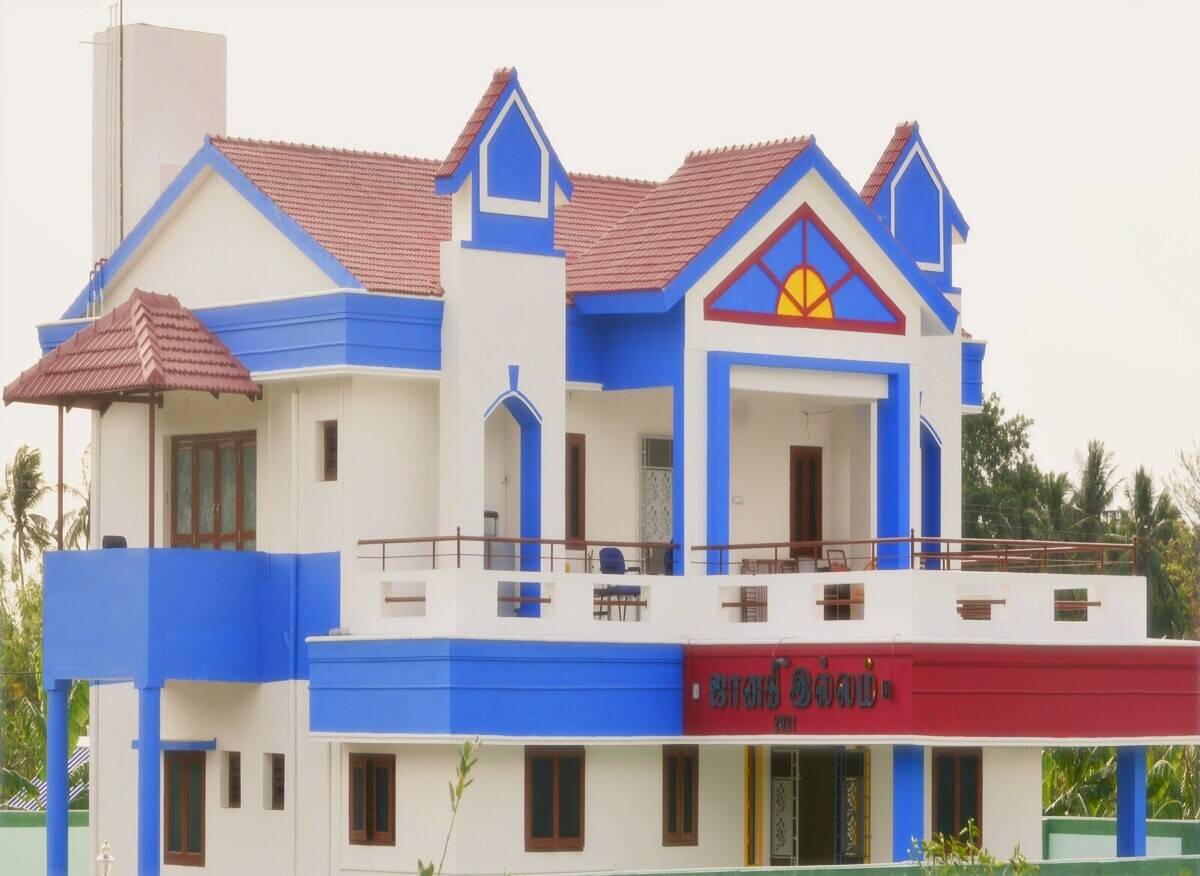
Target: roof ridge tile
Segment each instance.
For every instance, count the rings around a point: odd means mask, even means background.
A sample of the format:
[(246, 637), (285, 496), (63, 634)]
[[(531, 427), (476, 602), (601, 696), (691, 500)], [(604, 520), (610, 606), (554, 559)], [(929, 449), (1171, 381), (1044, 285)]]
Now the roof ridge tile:
[(733, 144), (692, 151), (685, 156), (685, 163), (696, 159), (736, 152), (763, 151), (782, 146), (809, 145), (812, 139), (810, 134), (742, 144)]
[(238, 145), (265, 147), (359, 157), (384, 158), (438, 165), (439, 159), (385, 151), (363, 150), (293, 141), (228, 136), (224, 135), (209, 135), (209, 140), (219, 147), (223, 143)]

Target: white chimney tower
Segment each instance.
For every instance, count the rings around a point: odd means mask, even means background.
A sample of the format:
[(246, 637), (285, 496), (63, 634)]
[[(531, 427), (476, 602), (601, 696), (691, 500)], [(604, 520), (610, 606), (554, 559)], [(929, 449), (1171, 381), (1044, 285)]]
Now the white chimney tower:
[(109, 256), (123, 237), (127, 236), (178, 172), (200, 148), (205, 134), (223, 135), (226, 131), (226, 38), (222, 35), (135, 24), (109, 28), (95, 36), (93, 67), (93, 260)]

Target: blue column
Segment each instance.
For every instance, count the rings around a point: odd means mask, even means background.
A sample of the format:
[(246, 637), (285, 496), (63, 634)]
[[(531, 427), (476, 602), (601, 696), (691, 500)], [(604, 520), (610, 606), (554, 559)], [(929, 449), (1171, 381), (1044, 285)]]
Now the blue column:
[(46, 839), (47, 876), (68, 876), (68, 830), (67, 721), (69, 682), (55, 681), (47, 684), (47, 729), (46, 768), (47, 790)]
[(1142, 857), (1146, 855), (1147, 824), (1146, 820), (1147, 798), (1147, 750), (1144, 746), (1118, 747), (1117, 761), (1117, 857)]
[(148, 686), (139, 688), (138, 791), (138, 876), (158, 876), (160, 871), (161, 753), (160, 719), (161, 707), (161, 688)]
[[(730, 465), (731, 440), (730, 429), (730, 367), (725, 358), (711, 351), (708, 355), (707, 393), (707, 466), (706, 477), (707, 503), (706, 539), (709, 545), (727, 544), (729, 539)], [(727, 570), (728, 557), (721, 552), (711, 550), (707, 559), (707, 575), (724, 574)]]
[(893, 749), (893, 849), (892, 858), (896, 863), (920, 858), (921, 854), (912, 848), (924, 836), (924, 747), (917, 745), (895, 745)]
[[(877, 534), (879, 538), (906, 537), (910, 535), (910, 382), (908, 366), (899, 366), (895, 373), (888, 375), (889, 396), (877, 403)], [(907, 568), (910, 560), (909, 546), (903, 543), (880, 545), (878, 552), (878, 568), (883, 569)]]

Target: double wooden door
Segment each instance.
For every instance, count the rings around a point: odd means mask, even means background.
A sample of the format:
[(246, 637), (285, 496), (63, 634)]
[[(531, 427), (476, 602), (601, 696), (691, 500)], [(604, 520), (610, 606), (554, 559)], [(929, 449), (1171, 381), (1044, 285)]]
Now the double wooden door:
[(254, 431), (207, 435), (177, 436), (172, 439), (172, 526), (171, 537), (173, 546), (223, 550), (254, 550), (256, 546), (256, 436)]

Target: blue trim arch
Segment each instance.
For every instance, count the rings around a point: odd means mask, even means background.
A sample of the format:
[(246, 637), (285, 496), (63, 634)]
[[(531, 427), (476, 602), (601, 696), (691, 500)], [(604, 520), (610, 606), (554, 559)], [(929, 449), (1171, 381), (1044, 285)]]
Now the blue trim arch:
[[(940, 539), (942, 532), (941, 494), (942, 478), (942, 466), (941, 441), (927, 419), (922, 416), (920, 422), (921, 494), (921, 535)], [(931, 541), (922, 543), (922, 553), (941, 553), (941, 542)], [(925, 568), (936, 569), (940, 568), (940, 560), (926, 559)]]
[[(517, 388), (518, 366), (509, 366), (510, 389), (498, 396), (484, 412), (485, 422), (501, 404), (517, 423), (520, 429), (520, 537), (524, 539), (541, 539), (541, 509), (542, 417), (528, 397)], [(540, 571), (540, 545), (523, 543), (520, 547), (520, 571)], [(536, 603), (521, 603), (517, 613), (521, 616), (540, 616), (540, 604)], [(533, 583), (521, 583), (520, 596), (534, 598), (540, 597), (540, 585)]]

